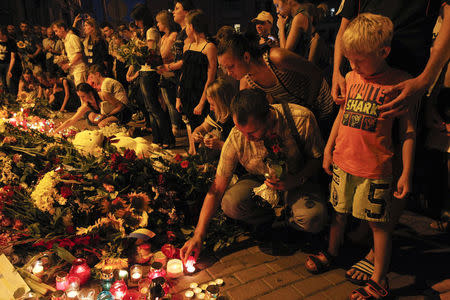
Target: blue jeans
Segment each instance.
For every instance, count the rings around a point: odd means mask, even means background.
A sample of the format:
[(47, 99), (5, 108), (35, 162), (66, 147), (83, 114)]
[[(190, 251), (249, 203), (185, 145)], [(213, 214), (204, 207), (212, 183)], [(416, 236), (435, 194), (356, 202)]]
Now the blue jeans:
[(147, 125), (152, 128), (153, 143), (171, 145), (175, 144), (175, 139), (172, 132), (169, 118), (162, 108), (158, 100), (159, 90), (159, 75), (154, 71), (139, 71), (139, 83), (142, 99), (146, 110), (144, 113)]

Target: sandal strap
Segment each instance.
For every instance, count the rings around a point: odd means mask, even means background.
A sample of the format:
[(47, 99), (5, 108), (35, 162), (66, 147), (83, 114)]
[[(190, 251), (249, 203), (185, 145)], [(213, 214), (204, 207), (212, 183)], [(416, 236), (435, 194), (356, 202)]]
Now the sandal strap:
[(368, 260), (364, 258), (363, 258), (352, 266), (351, 268), (359, 271), (364, 273), (370, 277), (371, 276), (372, 276), (374, 270), (374, 266), (373, 263)]
[[(376, 282), (371, 279), (369, 279), (367, 283), (367, 285), (370, 289), (370, 290), (378, 295), (378, 296), (383, 297), (383, 298), (388, 296), (389, 294), (388, 290), (383, 287)], [(386, 278), (386, 283), (388, 286), (387, 280)]]
[(357, 294), (363, 298), (366, 299), (372, 298), (372, 295), (367, 292), (364, 287), (360, 287), (362, 288), (359, 288), (353, 291), (352, 294)]
[(311, 255), (307, 257), (314, 263), (315, 269), (316, 270), (307, 269), (310, 271), (311, 271), (315, 272), (320, 273), (326, 268), (323, 262), (318, 258), (315, 256)]

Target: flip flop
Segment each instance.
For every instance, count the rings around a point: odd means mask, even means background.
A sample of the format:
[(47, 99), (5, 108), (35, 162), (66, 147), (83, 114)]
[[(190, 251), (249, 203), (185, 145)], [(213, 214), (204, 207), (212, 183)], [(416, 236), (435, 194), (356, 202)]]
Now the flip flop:
[[(386, 288), (383, 287), (376, 282), (370, 279), (368, 280), (366, 285), (369, 289), (371, 293), (367, 292), (367, 290), (363, 287), (357, 289), (353, 291), (351, 295), (357, 294), (364, 298), (365, 299), (390, 299), (391, 295), (388, 290), (389, 290), (389, 285), (387, 277), (386, 279)], [(373, 296), (374, 294), (378, 297), (379, 298), (377, 298)]]
[[(306, 270), (311, 273), (317, 275), (315, 274), (320, 274), (330, 270), (333, 261), (334, 261), (335, 257), (330, 254), (326, 251), (321, 251), (314, 255), (309, 255), (307, 259), (311, 260), (314, 264), (316, 269), (312, 269), (305, 266)], [(327, 259), (326, 263), (322, 262), (317, 256), (319, 255), (321, 254)]]
[[(371, 262), (365, 258), (363, 258), (352, 266), (350, 269), (354, 269), (359, 271), (363, 273), (369, 277), (367, 278), (371, 278), (372, 275), (374, 270), (374, 266), (372, 262)], [(347, 280), (357, 285), (363, 286), (364, 285), (369, 281), (360, 279), (352, 278), (353, 274), (351, 275), (350, 275), (346, 273), (345, 276)]]
[(450, 228), (449, 221), (443, 221), (439, 220), (437, 221), (433, 221), (430, 225), (430, 227), (441, 232), (450, 232)]

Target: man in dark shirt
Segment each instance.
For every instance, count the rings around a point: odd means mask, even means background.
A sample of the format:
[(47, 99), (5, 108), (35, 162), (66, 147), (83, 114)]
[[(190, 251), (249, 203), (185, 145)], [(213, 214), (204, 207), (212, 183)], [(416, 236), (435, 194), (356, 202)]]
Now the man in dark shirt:
[[(339, 69), (342, 62), (341, 37), (349, 22), (360, 13), (368, 12), (389, 17), (394, 22), (394, 34), (391, 52), (387, 60), (390, 66), (407, 71), (416, 78), (406, 81), (394, 87), (392, 94), (395, 99), (379, 108), (383, 111), (388, 110), (381, 115), (385, 116), (399, 114), (406, 109), (408, 103), (403, 103), (405, 99), (412, 94), (424, 92), (433, 82), (442, 67), (449, 60), (450, 34), (450, 0), (430, 0), (424, 1), (412, 0), (342, 0), (338, 13), (342, 18), (340, 28), (336, 38), (335, 49), (332, 94), (336, 101), (340, 95), (345, 96), (345, 80)], [(440, 35), (434, 44), (433, 51), (430, 56), (430, 51), (432, 35), (432, 30), (438, 16), (440, 7), (444, 5), (444, 20)]]
[(2, 85), (1, 88), (3, 91), (7, 91), (15, 96), (17, 93), (17, 81), (15, 80), (17, 76), (15, 69), (17, 48), (15, 42), (8, 37), (8, 33), (5, 27), (0, 27), (0, 81)]

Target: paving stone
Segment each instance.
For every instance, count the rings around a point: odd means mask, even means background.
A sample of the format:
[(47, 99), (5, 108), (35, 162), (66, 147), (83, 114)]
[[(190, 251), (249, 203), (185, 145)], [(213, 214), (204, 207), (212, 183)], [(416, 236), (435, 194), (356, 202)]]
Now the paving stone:
[(206, 270), (213, 278), (223, 277), (225, 275), (231, 274), (248, 267), (240, 262), (235, 261), (232, 263), (222, 263), (220, 262), (216, 263)]
[(293, 260), (290, 255), (285, 257), (279, 258), (274, 261), (267, 263), (268, 266), (276, 272), (299, 265), (303, 265), (302, 263), (298, 261), (298, 259)]
[(345, 275), (346, 271), (343, 269), (334, 269), (332, 270), (322, 274), (321, 276), (329, 281), (334, 285), (340, 284), (341, 283), (346, 280)]
[(390, 289), (398, 289), (406, 287), (414, 284), (415, 280), (415, 276), (412, 276), (404, 275), (402, 276), (393, 278), (389, 283), (390, 285)]
[(195, 282), (199, 284), (211, 281), (212, 280), (216, 278), (211, 277), (209, 273), (205, 270), (203, 270), (190, 276), (183, 276), (173, 282), (175, 283), (172, 288), (172, 289), (175, 293), (179, 293), (179, 292), (189, 288), (190, 283)]
[(237, 258), (237, 260), (241, 262), (246, 268), (257, 265), (265, 263), (270, 262), (277, 259), (276, 257), (269, 255), (268, 255), (261, 252), (259, 253), (254, 253), (250, 254)]
[(303, 296), (296, 290), (291, 286), (287, 286), (273, 291), (268, 294), (258, 297), (256, 299), (265, 300), (281, 299), (283, 300), (287, 299), (292, 300), (303, 299)]
[(227, 255), (220, 258), (220, 262), (228, 262), (236, 259), (242, 256), (244, 256), (252, 253), (248, 250), (250, 249), (243, 249)]
[(352, 291), (359, 287), (359, 286), (355, 285), (348, 281), (347, 281), (342, 282), (342, 283), (332, 287), (324, 291), (325, 294), (329, 297), (334, 300), (340, 300), (349, 299), (349, 297)]
[(250, 253), (256, 253), (261, 252), (259, 246), (253, 246), (249, 248), (248, 249)]
[(332, 298), (328, 297), (325, 293), (321, 292), (318, 293), (310, 296), (309, 296), (305, 298), (302, 299), (307, 300), (323, 300), (330, 299), (334, 300), (334, 298)]
[(229, 276), (222, 278), (224, 281), (224, 285), (220, 287), (220, 289), (221, 293), (231, 289), (242, 284), (235, 276)]
[(295, 281), (300, 280), (301, 278), (298, 274), (291, 270), (285, 270), (269, 276), (268, 276), (262, 279), (270, 286), (270, 287), (274, 289), (288, 284)]
[(234, 275), (240, 282), (245, 283), (250, 281), (264, 276), (273, 273), (273, 270), (269, 268), (266, 264), (263, 264), (253, 267), (236, 272)]
[(314, 276), (314, 275), (307, 271), (305, 267), (305, 265), (298, 265), (294, 267), (291, 269), (304, 279)]
[(324, 279), (320, 280), (317, 279), (321, 277), (314, 276), (294, 283), (292, 286), (296, 289), (304, 296), (308, 296), (323, 290), (331, 285), (329, 281)]
[(229, 299), (242, 300), (249, 299), (266, 293), (270, 291), (272, 289), (262, 280), (257, 280), (250, 282), (240, 286), (238, 286), (227, 291), (226, 294), (231, 298)]

